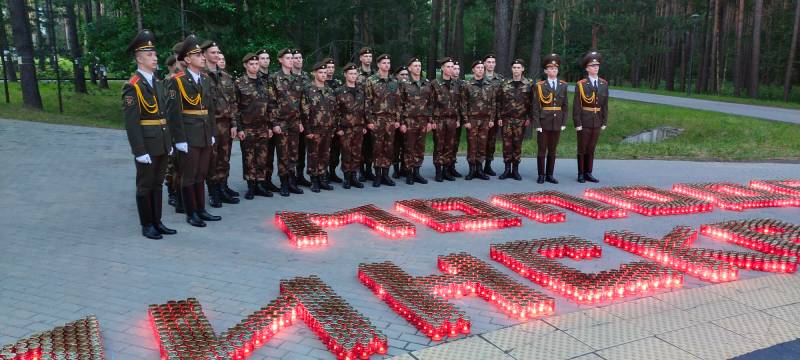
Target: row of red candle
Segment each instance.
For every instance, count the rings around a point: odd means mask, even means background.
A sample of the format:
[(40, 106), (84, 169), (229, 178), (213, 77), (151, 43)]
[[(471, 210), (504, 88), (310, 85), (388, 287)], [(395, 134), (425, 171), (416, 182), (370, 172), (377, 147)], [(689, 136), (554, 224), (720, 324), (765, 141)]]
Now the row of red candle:
[(682, 231), (673, 231), (661, 240), (646, 237), (626, 231), (610, 231), (605, 234), (604, 239), (606, 243), (671, 268), (688, 274), (705, 281), (716, 282), (734, 281), (738, 279), (738, 269), (727, 262), (716, 259), (710, 256), (704, 256), (682, 246), (675, 244), (680, 242), (680, 237), (687, 234)]
[(437, 264), (439, 270), (449, 275), (443, 276), (419, 278), (426, 282), (423, 286), (432, 290), (447, 298), (474, 294), (494, 305), (513, 318), (522, 320), (539, 316), (552, 314), (555, 306), (554, 298), (521, 284), (479, 259), (469, 254), (463, 252), (438, 257)]
[(317, 276), (312, 275), (308, 277), (300, 277), (289, 280), (282, 280), (280, 284), (281, 293), (291, 294), (299, 301), (298, 315), (319, 337), (332, 353), (339, 359), (367, 359), (374, 354), (385, 354), (388, 349), (387, 338), (371, 324), (369, 320), (352, 307)]
[(584, 193), (585, 197), (633, 211), (646, 216), (680, 215), (712, 211), (713, 205), (706, 201), (693, 198), (665, 190), (658, 189), (650, 186), (629, 186), (627, 187), (614, 187), (586, 189)]
[(414, 326), (421, 332), (433, 340), (440, 340), (447, 336), (452, 337), (469, 333), (471, 326), (469, 318), (461, 311), (451, 304), (422, 287), (418, 285), (416, 279), (391, 262), (358, 264), (358, 278), (366, 287), (370, 289), (394, 311)]
[[(521, 217), (485, 202), (469, 197), (456, 197), (454, 198), (446, 198), (426, 200), (416, 199), (399, 201), (395, 203), (395, 209), (399, 212), (428, 226), (439, 232), (467, 231), (493, 229), (517, 226), (521, 226)], [(456, 210), (466, 213), (466, 215), (452, 215), (446, 212)]]
[(493, 260), (498, 261), (524, 277), (569, 299), (581, 303), (595, 303), (615, 300), (628, 296), (637, 295), (652, 290), (681, 287), (683, 283), (683, 276), (679, 273), (651, 262), (637, 262), (621, 265), (619, 269), (604, 271), (594, 274), (587, 274), (524, 248), (516, 244), (509, 246), (502, 244), (493, 244), (490, 254)]
[(541, 192), (530, 193), (508, 194), (517, 198), (522, 204), (531, 203), (552, 205), (561, 207), (577, 213), (583, 216), (589, 217), (597, 220), (627, 217), (627, 211), (622, 209), (589, 199), (580, 198), (575, 196), (552, 190), (541, 191)]
[(283, 232), (287, 234), (289, 240), (292, 245), (299, 248), (326, 245), (328, 241), (327, 233), (323, 230), (321, 226), (313, 222), (309, 218), (311, 214), (296, 212), (284, 212), (277, 212), (274, 219), (275, 223)]
[(697, 184), (674, 184), (672, 191), (706, 201), (710, 202), (722, 209), (726, 210), (741, 211), (753, 208), (800, 206), (800, 198), (777, 194), (773, 194), (731, 183), (701, 183)]
[(255, 350), (261, 347), (280, 331), (292, 325), (297, 317), (297, 309), (299, 305), (296, 299), (290, 295), (281, 295), (265, 306), (251, 314), (219, 336), (221, 340), (219, 352), (223, 354), (233, 354), (233, 359), (242, 359), (248, 356)]
[(491, 198), (490, 202), (494, 205), (511, 211), (520, 214), (540, 223), (557, 223), (566, 221), (566, 213), (546, 205), (530, 201), (526, 195), (530, 193), (524, 193), (520, 194), (508, 194), (496, 195)]
[(59, 360), (66, 359), (99, 360), (104, 359), (104, 354), (102, 338), (100, 332), (99, 323), (93, 314), (85, 318), (55, 328), (51, 330), (39, 333), (0, 348), (0, 360)]
[(788, 179), (786, 180), (754, 180), (749, 182), (749, 186), (756, 189), (767, 191), (771, 193), (783, 194), (796, 197), (800, 197), (800, 179)]
[(323, 227), (336, 227), (356, 223), (360, 223), (369, 227), (377, 230), (386, 237), (394, 238), (407, 237), (412, 237), (416, 234), (414, 225), (407, 221), (383, 210), (372, 204), (363, 205), (363, 206), (335, 212), (331, 214), (308, 214), (311, 221)]
[(749, 220), (736, 220), (712, 224), (701, 225), (700, 233), (714, 239), (733, 243), (743, 247), (755, 250), (763, 253), (796, 257), (800, 256), (800, 226), (795, 225), (772, 219), (751, 219)]

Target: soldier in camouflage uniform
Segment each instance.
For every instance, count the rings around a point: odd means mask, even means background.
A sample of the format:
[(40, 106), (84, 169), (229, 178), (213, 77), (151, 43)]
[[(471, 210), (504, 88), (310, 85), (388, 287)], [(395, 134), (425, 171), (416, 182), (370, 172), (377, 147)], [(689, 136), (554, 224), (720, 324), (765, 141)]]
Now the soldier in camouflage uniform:
[(473, 80), (467, 82), (461, 90), (461, 111), (464, 118), (464, 126), (467, 130), (468, 160), (470, 167), (470, 171), (465, 180), (476, 178), (488, 181), (489, 177), (483, 170), (482, 163), (486, 158), (486, 142), (488, 138), (488, 132), (494, 128), (496, 112), (496, 99), (497, 93), (496, 88), (483, 77), (485, 69), (482, 59), (472, 63)]
[(223, 70), (227, 69), (226, 68), (226, 61), (224, 53), (220, 51), (219, 56), (218, 67)]
[(278, 54), (278, 59), (281, 64), (281, 69), (271, 74), (268, 90), (270, 118), (273, 128), (273, 136), (277, 138), (276, 151), (278, 155), (278, 169), (281, 183), (280, 192), (281, 196), (287, 196), (291, 193), (302, 194), (302, 190), (297, 187), (295, 173), (297, 166), (300, 133), (304, 130), (300, 117), (302, 92), (304, 87), (302, 78), (292, 73), (292, 50), (283, 48)]
[(325, 84), (327, 77), (326, 62), (320, 61), (311, 68), (314, 79), (311, 85), (306, 87), (303, 93), (302, 106), (302, 119), (306, 134), (305, 136), (306, 148), (308, 152), (308, 173), (311, 179), (311, 192), (320, 192), (320, 189), (333, 190), (327, 181), (326, 175), (330, 154), (331, 140), (336, 129), (336, 98), (333, 90)]
[[(483, 172), (487, 175), (492, 176), (496, 175), (491, 166), (491, 162), (493, 161), (496, 148), (496, 139), (500, 126), (489, 128), (486, 146), (486, 160)], [(503, 75), (495, 72), (496, 60), (494, 54), (489, 54), (484, 57), (485, 74), (483, 78), (498, 89), (500, 88), (504, 79)]]
[(511, 70), (512, 78), (503, 81), (498, 96), (498, 125), (502, 130), (503, 155), (505, 168), (499, 179), (513, 178), (520, 181), (519, 167), (525, 128), (530, 125), (532, 94), (532, 82), (523, 76), (524, 68), (524, 61), (517, 59), (512, 62)]
[(404, 160), (406, 171), (406, 184), (411, 185), (415, 183), (427, 184), (427, 180), (419, 173), (424, 159), (426, 135), (433, 127), (432, 108), (432, 88), (431, 81), (422, 77), (421, 72), (422, 64), (418, 58), (412, 58), (408, 64), (408, 71), (410, 75), (410, 79), (401, 83), (402, 124), (400, 130), (404, 135)]
[[(335, 136), (331, 139), (330, 158), (327, 173), (327, 179), (329, 182), (342, 183), (343, 180), (336, 175), (336, 168), (340, 165), (341, 148), (339, 136)], [(331, 58), (326, 58), (322, 60), (326, 65), (326, 77), (325, 84), (334, 92), (343, 84), (340, 80), (335, 78), (335, 61)]]
[[(173, 152), (168, 158), (165, 181), (168, 191), (168, 204), (174, 206), (177, 213), (182, 213), (184, 212), (179, 194), (180, 190), (180, 180), (179, 171), (177, 167), (177, 152)], [(169, 74), (164, 81), (164, 86), (166, 89), (177, 73), (182, 72), (184, 67), (183, 62), (177, 60), (177, 54), (182, 44), (178, 42), (171, 47), (172, 54), (167, 60), (167, 65), (169, 69)], [(170, 59), (172, 59), (172, 66), (170, 66)]]
[[(406, 175), (406, 167), (403, 160), (405, 156), (405, 150), (404, 146), (405, 142), (405, 138), (404, 133), (397, 129), (394, 136), (394, 152), (392, 158), (392, 163), (393, 169), (392, 178), (396, 179)], [(397, 68), (394, 72), (395, 79), (401, 84), (409, 79), (409, 72), (407, 66), (404, 65)]]
[(122, 101), (125, 126), (136, 168), (136, 203), (143, 236), (152, 239), (162, 239), (164, 235), (176, 234), (175, 230), (167, 228), (161, 221), (162, 209), (162, 187), (169, 154), (173, 152), (170, 133), (165, 118), (164, 91), (161, 83), (154, 74), (158, 64), (153, 33), (148, 30), (142, 30), (129, 45), (127, 52), (135, 56), (138, 70), (123, 87)]
[(453, 60), (448, 57), (439, 60), (443, 78), (434, 80), (431, 84), (432, 92), (431, 99), (434, 124), (434, 139), (435, 143), (433, 159), (436, 171), (435, 176), (435, 181), (440, 182), (444, 180), (455, 181), (454, 174), (448, 170), (455, 167), (456, 147), (457, 143), (456, 132), (459, 125), (461, 83), (457, 79), (452, 78), (453, 70)]
[(373, 150), (376, 172), (372, 187), (378, 187), (382, 184), (394, 187), (394, 182), (389, 175), (388, 169), (391, 164), (394, 151), (394, 131), (400, 127), (400, 102), (399, 83), (390, 74), (391, 61), (389, 54), (382, 54), (377, 59), (379, 71), (365, 82), (365, 90), (367, 106), (367, 127), (374, 132)]
[(547, 80), (537, 82), (533, 93), (535, 98), (533, 102), (532, 113), (533, 122), (537, 132), (537, 142), (538, 146), (537, 157), (537, 164), (538, 174), (537, 183), (549, 182), (555, 184), (559, 183), (553, 176), (556, 157), (556, 151), (561, 131), (565, 130), (568, 110), (567, 82), (558, 80), (558, 72), (561, 60), (557, 54), (549, 54), (542, 61), (547, 76)]
[[(460, 77), (461, 71), (460, 60), (453, 60), (453, 74), (452, 78), (459, 84), (459, 87), (464, 87), (465, 81)], [(458, 155), (460, 144), (460, 140), (462, 137), (462, 132), (463, 126), (458, 126), (456, 130), (454, 154)], [(453, 177), (457, 178), (461, 178), (462, 174), (457, 171), (456, 164), (458, 160), (456, 156), (454, 162), (449, 167), (449, 174)], [(460, 113), (460, 108), (459, 110), (459, 124), (463, 123), (463, 117)]]
[(226, 72), (219, 68), (220, 52), (218, 45), (213, 41), (207, 39), (201, 46), (206, 62), (206, 73), (211, 80), (216, 112), (215, 117), (218, 137), (212, 151), (212, 160), (207, 177), (207, 183), (211, 206), (217, 208), (221, 207), (222, 203), (235, 204), (239, 203), (238, 193), (229, 188), (228, 179), (230, 172), (230, 158), (233, 140), (236, 136), (238, 110), (234, 79)]
[(357, 84), (358, 68), (355, 64), (349, 63), (344, 66), (343, 71), (346, 84), (336, 89), (338, 128), (337, 134), (341, 143), (342, 154), (342, 170), (344, 174), (343, 188), (348, 189), (352, 186), (358, 188), (364, 188), (357, 178), (356, 173), (360, 168), (362, 160), (362, 150), (363, 138), (367, 131), (365, 126), (366, 110), (366, 99), (363, 87)]
[[(278, 138), (274, 136), (269, 139), (267, 158), (267, 172), (266, 179), (264, 183), (264, 187), (271, 192), (278, 192), (279, 188), (275, 186), (272, 180), (272, 175), (274, 172), (274, 167), (276, 155), (276, 146)], [(270, 76), (269, 71), (269, 67), (271, 60), (269, 53), (266, 49), (261, 49), (254, 54), (258, 57), (258, 75), (262, 80), (263, 84), (268, 85)]]
[[(299, 186), (304, 186), (311, 187), (311, 182), (304, 177), (304, 170), (306, 163), (306, 158), (307, 154), (306, 147), (306, 142), (302, 140), (306, 134), (301, 132), (299, 141), (297, 167), (295, 172), (296, 176), (296, 184)], [(312, 79), (307, 73), (303, 71), (303, 55), (301, 50), (295, 47), (292, 51), (292, 73), (301, 79), (304, 87), (310, 86)]]
[(238, 135), (241, 142), (243, 165), (243, 176), (247, 184), (247, 191), (244, 199), (252, 200), (256, 195), (260, 196), (271, 197), (272, 193), (266, 186), (269, 155), (268, 147), (269, 141), (272, 136), (272, 125), (269, 118), (268, 108), (269, 102), (267, 84), (262, 76), (258, 72), (258, 58), (255, 54), (249, 53), (242, 60), (245, 70), (245, 74), (236, 79), (235, 89), (238, 97), (238, 115), (240, 126)]
[[(372, 146), (373, 140), (373, 132), (368, 129), (363, 138), (362, 155), (363, 159), (358, 179), (361, 183), (368, 180), (374, 180), (374, 176), (372, 170), (372, 165), (374, 160), (373, 155), (373, 150)], [(360, 64), (359, 75), (357, 82), (358, 86), (363, 86), (368, 78), (374, 74), (374, 71), (371, 66), (373, 59), (373, 51), (368, 47), (362, 47), (359, 52), (359, 60)]]

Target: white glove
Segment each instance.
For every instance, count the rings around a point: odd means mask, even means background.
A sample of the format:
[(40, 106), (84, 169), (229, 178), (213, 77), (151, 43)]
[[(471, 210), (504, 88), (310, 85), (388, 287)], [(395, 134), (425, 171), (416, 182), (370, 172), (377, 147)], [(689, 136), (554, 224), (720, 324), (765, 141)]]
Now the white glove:
[(168, 155), (172, 156), (170, 155), (172, 155), (174, 151), (174, 147), (170, 147)]
[(184, 142), (180, 142), (182, 143), (177, 143), (175, 144), (175, 148), (180, 151), (186, 153), (188, 153), (188, 143)]
[(543, 128), (536, 128), (536, 131), (541, 133), (542, 131), (543, 133)]
[(152, 162), (151, 158), (150, 158), (149, 154), (144, 154), (144, 155), (136, 157), (135, 159), (136, 161), (137, 162), (145, 164), (151, 164)]
[(214, 145), (215, 143), (215, 138), (213, 135), (211, 138), (211, 144)]
[(561, 126), (561, 131), (565, 130), (566, 128), (566, 126)]
[(579, 126), (574, 129), (577, 131), (581, 131), (582, 130), (582, 126)]
[(606, 126), (604, 125), (600, 127), (602, 128), (600, 129), (605, 130), (606, 128)]

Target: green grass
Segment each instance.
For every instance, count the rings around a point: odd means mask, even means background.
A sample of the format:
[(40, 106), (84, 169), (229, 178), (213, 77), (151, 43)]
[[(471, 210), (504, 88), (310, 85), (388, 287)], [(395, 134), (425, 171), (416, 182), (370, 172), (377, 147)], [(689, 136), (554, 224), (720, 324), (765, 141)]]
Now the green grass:
[[(638, 92), (679, 97), (688, 97), (697, 99), (717, 101), (744, 104), (793, 109), (800, 109), (800, 87), (794, 86), (789, 102), (761, 98), (757, 99), (742, 97), (737, 97), (730, 94), (712, 95), (714, 94), (697, 94), (693, 92), (689, 97), (685, 91), (670, 91), (663, 89), (652, 89), (648, 87), (642, 87), (636, 88), (629, 86), (613, 86), (610, 88), (614, 89)], [(761, 90), (773, 92), (778, 90), (769, 88)], [(782, 95), (782, 87), (780, 90)]]
[(121, 95), (122, 81), (109, 81), (109, 89), (100, 89), (87, 81), (88, 94), (78, 94), (74, 92), (72, 83), (62, 82), (62, 94), (64, 113), (60, 115), (58, 106), (57, 87), (55, 82), (40, 82), (40, 91), (44, 107), (44, 111), (30, 109), (23, 106), (19, 83), (9, 83), (11, 104), (6, 104), (3, 91), (0, 87), (0, 117), (5, 118), (63, 124), (88, 126), (119, 129), (123, 128)]
[[(676, 159), (732, 161), (800, 161), (800, 125), (768, 121), (741, 116), (615, 99), (611, 99), (609, 127), (601, 136), (597, 151), (598, 157), (609, 159)], [(0, 117), (24, 120), (119, 129), (123, 128), (120, 94), (122, 82), (110, 82), (111, 89), (101, 90), (89, 84), (90, 94), (73, 94), (71, 85), (64, 84), (64, 114), (58, 114), (58, 105), (54, 83), (42, 84), (41, 88), (45, 108), (44, 112), (23, 108), (18, 84), (11, 84), (12, 104), (5, 104), (0, 97)], [(620, 144), (623, 138), (659, 126), (670, 126), (686, 129), (682, 136), (655, 144)], [(574, 158), (576, 150), (576, 135), (570, 119), (568, 128), (562, 135), (559, 147), (559, 156)], [(525, 140), (523, 152), (524, 156), (536, 156), (536, 140)], [(502, 156), (502, 146), (498, 141), (496, 155), (499, 163)], [(462, 138), (461, 153), (466, 153), (466, 142)], [(429, 138), (428, 153), (433, 149)]]

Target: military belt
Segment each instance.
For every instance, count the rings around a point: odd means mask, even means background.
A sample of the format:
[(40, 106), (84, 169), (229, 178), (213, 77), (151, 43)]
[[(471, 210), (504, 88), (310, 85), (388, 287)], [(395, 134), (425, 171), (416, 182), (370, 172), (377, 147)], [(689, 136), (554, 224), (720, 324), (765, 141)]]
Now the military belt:
[(543, 107), (542, 110), (553, 111), (560, 111), (561, 109), (561, 107)]
[(166, 119), (161, 118), (163, 119), (158, 119), (140, 120), (140, 125), (145, 126), (155, 126), (166, 125)]
[(601, 111), (601, 108), (597, 107), (582, 107), (583, 111), (586, 111), (596, 113)]
[(188, 115), (206, 115), (208, 114), (208, 110), (183, 110), (182, 113)]

